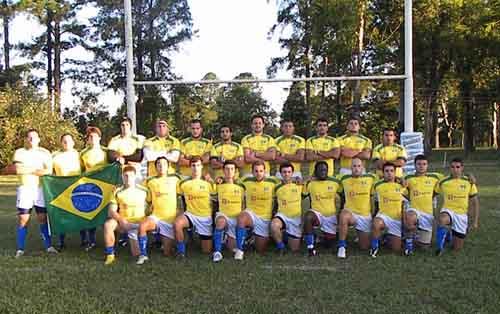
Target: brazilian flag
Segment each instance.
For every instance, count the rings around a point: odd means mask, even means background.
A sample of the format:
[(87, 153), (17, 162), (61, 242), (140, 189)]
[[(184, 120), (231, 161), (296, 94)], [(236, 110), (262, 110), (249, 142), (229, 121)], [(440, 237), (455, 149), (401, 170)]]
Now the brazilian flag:
[(121, 167), (117, 162), (106, 166), (102, 169), (91, 172), (84, 173), (78, 176), (59, 177), (57, 176), (42, 176), (42, 183), (45, 201), (52, 233), (55, 234), (64, 234), (97, 227), (103, 224), (107, 218), (108, 206), (116, 185), (121, 184)]

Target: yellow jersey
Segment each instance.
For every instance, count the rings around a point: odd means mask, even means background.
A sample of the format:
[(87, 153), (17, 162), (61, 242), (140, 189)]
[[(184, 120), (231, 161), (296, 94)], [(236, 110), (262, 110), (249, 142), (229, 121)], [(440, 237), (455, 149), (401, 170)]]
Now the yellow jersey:
[[(399, 160), (401, 159), (405, 161), (407, 160), (407, 153), (404, 147), (400, 145), (396, 144), (385, 146), (383, 144), (379, 144), (374, 148), (372, 156), (372, 161), (381, 160), (388, 162)], [(396, 167), (395, 176), (401, 178), (403, 175), (403, 171), (402, 167)], [(380, 170), (378, 168), (376, 172), (379, 177), (383, 177), (383, 172)]]
[[(219, 142), (212, 147), (210, 154), (210, 158), (216, 158), (220, 161), (230, 160), (234, 160), (239, 157), (243, 157), (243, 149), (241, 145), (235, 142), (227, 143)], [(223, 177), (224, 175), (222, 169), (213, 169), (214, 177)], [(239, 174), (238, 168), (237, 167), (235, 178), (238, 178)]]
[[(49, 151), (41, 147), (29, 149), (23, 148), (17, 149), (14, 154), (13, 161), (15, 164), (19, 164), (25, 169), (33, 171), (39, 169), (48, 169), (52, 170), (52, 157)], [(32, 174), (22, 174), (18, 175), (21, 186), (38, 187), (40, 183), (39, 176)]]
[(100, 169), (108, 164), (107, 151), (106, 147), (99, 146), (101, 147), (94, 148), (88, 147), (81, 151), (80, 154), (81, 162), (86, 172), (93, 171)]
[[(205, 153), (210, 153), (212, 145), (210, 140), (204, 138), (196, 139), (190, 137), (182, 140), (180, 144), (181, 146), (181, 152), (183, 155), (194, 156), (198, 156), (202, 157)], [(180, 174), (184, 176), (191, 176), (191, 170), (189, 166), (180, 166), (179, 169)], [(204, 164), (204, 170), (203, 172), (204, 174), (206, 169)]]
[(248, 177), (243, 179), (243, 183), (246, 189), (246, 196), (245, 196), (247, 208), (253, 212), (259, 217), (263, 219), (270, 220), (272, 216), (274, 196), (274, 192), (276, 185), (280, 184), (276, 178), (272, 177), (266, 178), (262, 181), (258, 181), (253, 177)]
[[(357, 134), (345, 134), (339, 138), (339, 143), (342, 148), (346, 148), (356, 150), (372, 149), (373, 145), (371, 140), (363, 135)], [(340, 155), (340, 167), (342, 168), (351, 169), (352, 158), (345, 157)], [(366, 166), (365, 162), (364, 164), (365, 168)]]
[[(170, 136), (166, 137), (161, 137), (155, 136), (148, 139), (144, 143), (144, 149), (148, 149), (155, 152), (159, 152), (168, 153), (174, 151), (180, 151), (180, 143), (178, 139), (174, 137)], [(151, 161), (148, 161), (147, 168), (147, 172), (148, 176), (156, 176), (157, 173), (155, 165), (155, 160)], [(172, 174), (176, 172), (176, 164), (169, 162), (169, 166), (168, 173)]]
[(433, 208), (433, 201), (434, 191), (438, 182), (443, 178), (443, 175), (438, 173), (427, 173), (423, 175), (407, 175), (404, 179), (407, 183), (407, 187), (410, 205), (410, 207), (431, 215), (434, 213)]
[(278, 206), (278, 212), (283, 214), (288, 217), (293, 218), (301, 217), (302, 212), (301, 208), (302, 194), (303, 190), (303, 186), (292, 182), (293, 183), (282, 183), (276, 186), (275, 191), (275, 195), (277, 200)]
[(344, 208), (345, 208), (358, 215), (367, 217), (371, 215), (371, 200), (372, 188), (376, 180), (376, 176), (372, 174), (366, 174), (356, 177), (349, 175), (345, 175), (340, 178), (341, 184), (340, 191), (344, 193), (345, 201)]
[(402, 216), (402, 209), (404, 197), (407, 195), (407, 190), (400, 183), (394, 182), (387, 182), (382, 180), (378, 182), (374, 185), (374, 194), (378, 203), (379, 213), (383, 214), (391, 218), (396, 220), (400, 220)]
[(305, 195), (310, 197), (311, 203), (311, 209), (319, 212), (323, 215), (327, 217), (332, 216), (336, 214), (336, 197), (338, 192), (339, 194), (341, 187), (341, 181), (334, 177), (329, 177), (325, 180), (316, 180), (310, 181), (306, 184), (305, 191)]
[(131, 223), (137, 223), (144, 219), (146, 215), (147, 201), (147, 190), (142, 187), (138, 186), (130, 187), (126, 188), (122, 186), (116, 190), (111, 199), (109, 203), (117, 205), (120, 216), (126, 220)]
[(179, 184), (179, 194), (184, 197), (186, 205), (186, 211), (196, 216), (205, 217), (211, 217), (212, 213), (211, 200), (211, 195), (215, 193), (215, 190), (213, 184), (202, 179), (194, 179), (188, 178), (183, 180)]
[[(335, 138), (327, 135), (325, 136), (314, 136), (308, 139), (306, 143), (306, 150), (308, 150), (316, 153), (319, 152), (324, 152), (329, 151), (335, 148), (339, 148), (340, 146), (338, 140)], [(325, 160), (328, 165), (328, 176), (333, 176), (334, 172), (334, 158)], [(314, 176), (314, 169), (316, 162), (311, 162), (309, 172), (310, 176)]]
[(219, 211), (225, 215), (230, 218), (236, 218), (243, 209), (244, 204), (245, 186), (240, 183), (228, 183), (224, 182), (216, 186), (219, 207)]
[(53, 168), (55, 176), (73, 176), (80, 175), (82, 168), (80, 156), (79, 152), (75, 150), (69, 151), (57, 151), (53, 153)]
[(477, 185), (470, 183), (469, 178), (464, 176), (459, 178), (454, 178), (450, 176), (442, 179), (438, 184), (435, 189), (436, 192), (443, 196), (443, 203), (442, 207), (448, 209), (452, 210), (458, 214), (467, 214), (468, 210), (469, 200), (471, 197), (475, 197), (478, 193)]
[(126, 137), (122, 137), (121, 134), (111, 138), (107, 148), (114, 151), (118, 152), (122, 156), (127, 156), (131, 155), (135, 153), (137, 149), (142, 149), (143, 145), (141, 138), (135, 135), (131, 135)]
[(180, 181), (180, 177), (174, 174), (171, 174), (166, 176), (157, 176), (148, 178), (145, 183), (145, 187), (147, 188), (147, 202), (151, 204), (152, 209), (151, 214), (159, 219), (168, 223), (173, 223), (177, 214), (177, 198), (178, 182)]
[[(258, 135), (250, 134), (242, 138), (241, 144), (244, 149), (249, 149), (253, 151), (253, 152), (264, 153), (270, 149), (276, 148), (275, 140), (270, 136), (266, 134)], [(245, 175), (252, 175), (252, 163), (244, 163), (244, 166), (241, 172)], [(271, 169), (270, 168), (270, 163), (267, 161), (265, 161), (265, 169), (266, 173), (270, 173)]]
[[(297, 135), (293, 135), (289, 137), (281, 136), (275, 139), (276, 144), (278, 152), (282, 154), (288, 154), (292, 155), (296, 154), (300, 150), (305, 150), (306, 144), (305, 139)], [(301, 172), (301, 162), (291, 162), (294, 168), (294, 172)]]

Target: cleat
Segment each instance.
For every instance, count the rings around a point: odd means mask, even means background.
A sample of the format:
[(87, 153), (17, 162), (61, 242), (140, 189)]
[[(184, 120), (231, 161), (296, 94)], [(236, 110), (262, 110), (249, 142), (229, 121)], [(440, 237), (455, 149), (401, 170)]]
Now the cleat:
[(49, 254), (55, 254), (60, 253), (52, 246), (51, 246), (47, 248), (46, 251)]
[(344, 247), (339, 247), (337, 252), (337, 256), (338, 258), (345, 259), (346, 257), (346, 248)]
[(91, 251), (96, 247), (96, 243), (89, 243), (87, 247), (85, 249), (86, 252), (90, 252)]
[(214, 263), (220, 262), (223, 258), (223, 256), (221, 252), (214, 252), (213, 255), (212, 259)]
[(24, 251), (22, 250), (17, 250), (15, 256), (15, 258), (19, 258), (23, 256), (24, 255)]
[(66, 248), (65, 244), (60, 244), (57, 246), (57, 250), (59, 251), (63, 251), (62, 250), (66, 249)]
[(244, 252), (242, 250), (236, 249), (234, 256), (234, 259), (237, 260), (243, 260), (244, 256)]
[(318, 255), (318, 251), (317, 250), (313, 248), (309, 248), (308, 251), (308, 255), (309, 257), (313, 257)]
[(404, 252), (403, 252), (405, 256), (409, 256), (413, 255), (413, 250), (409, 249), (405, 249)]
[(377, 256), (377, 254), (379, 250), (380, 249), (376, 248), (374, 249), (370, 249), (369, 255), (373, 258), (376, 258)]
[(105, 261), (104, 263), (105, 265), (109, 265), (113, 264), (116, 260), (116, 258), (114, 254), (108, 254), (110, 255), (106, 255)]
[(136, 263), (138, 265), (142, 265), (149, 260), (148, 256), (140, 255)]
[(176, 259), (180, 260), (184, 260), (186, 257), (187, 256), (183, 253), (177, 253), (176, 255)]
[(87, 246), (88, 248), (89, 242), (85, 240), (83, 241), (81, 241), (80, 246), (80, 247), (85, 249)]
[(436, 257), (437, 255), (438, 257), (443, 255), (444, 251), (443, 249), (437, 249), (435, 253)]

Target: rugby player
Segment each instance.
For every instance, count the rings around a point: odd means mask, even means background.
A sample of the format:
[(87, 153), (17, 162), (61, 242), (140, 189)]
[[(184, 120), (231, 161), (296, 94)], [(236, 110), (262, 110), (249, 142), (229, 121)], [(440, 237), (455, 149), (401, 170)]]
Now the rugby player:
[(144, 158), (147, 162), (147, 173), (148, 177), (156, 176), (156, 160), (160, 157), (165, 157), (167, 160), (169, 165), (168, 174), (174, 174), (176, 171), (176, 165), (179, 159), (180, 153), (180, 143), (178, 139), (170, 135), (169, 131), (169, 127), (165, 119), (159, 119), (155, 125), (155, 135), (144, 142), (143, 152)]
[[(282, 135), (275, 139), (277, 150), (275, 161), (275, 163), (279, 165), (291, 163), (293, 165), (294, 171), (293, 176), (294, 180), (302, 180), (301, 165), (305, 157), (305, 139), (294, 134), (294, 123), (290, 120), (283, 120), (281, 123), (281, 129)], [(276, 178), (282, 179), (279, 169), (276, 173)]]
[(383, 138), (382, 143), (378, 145), (374, 148), (372, 156), (372, 160), (377, 170), (377, 174), (381, 179), (383, 176), (382, 168), (385, 163), (392, 163), (396, 168), (396, 177), (400, 179), (403, 175), (403, 168), (401, 168), (405, 165), (407, 158), (407, 153), (404, 147), (396, 143), (396, 131), (391, 128), (385, 128), (383, 131)]
[(338, 139), (340, 147), (340, 174), (351, 174), (351, 163), (354, 158), (358, 158), (363, 161), (363, 167), (366, 168), (366, 161), (370, 159), (372, 147), (372, 141), (359, 133), (361, 121), (358, 117), (350, 117), (347, 124), (347, 130), (345, 134)]
[(194, 157), (201, 158), (202, 166), (202, 174), (204, 175), (208, 169), (205, 169), (204, 166), (209, 163), (209, 159), (212, 146), (211, 141), (207, 139), (202, 137), (203, 133), (203, 129), (201, 121), (197, 119), (193, 119), (190, 123), (190, 128), (191, 136), (183, 139), (181, 142), (181, 153), (178, 164), (181, 177), (186, 178), (190, 176), (192, 171), (191, 166), (191, 161)]
[(276, 156), (276, 145), (274, 139), (270, 136), (264, 133), (265, 121), (263, 116), (259, 115), (254, 115), (251, 120), (252, 134), (246, 135), (241, 142), (244, 152), (244, 159), (245, 163), (242, 172), (242, 176), (251, 176), (253, 171), (253, 164), (256, 162), (264, 162), (265, 171), (266, 171), (265, 175), (270, 176), (270, 164), (269, 162), (274, 160)]
[(244, 163), (243, 158), (243, 149), (241, 145), (237, 143), (232, 140), (232, 131), (231, 127), (227, 126), (222, 126), (220, 129), (220, 133), (221, 141), (214, 145), (211, 150), (210, 157), (210, 161), (211, 167), (213, 171), (214, 178), (224, 178), (225, 175), (223, 170), (225, 161), (232, 161), (236, 164), (235, 175), (235, 179), (239, 177), (239, 168), (243, 167)]
[(339, 142), (335, 138), (328, 135), (328, 120), (321, 118), (316, 121), (316, 135), (308, 139), (306, 143), (306, 152), (305, 156), (306, 160), (311, 161), (309, 172), (310, 177), (314, 175), (314, 169), (316, 161), (326, 161), (328, 165), (328, 176), (334, 176), (334, 160), (339, 158), (340, 150)]

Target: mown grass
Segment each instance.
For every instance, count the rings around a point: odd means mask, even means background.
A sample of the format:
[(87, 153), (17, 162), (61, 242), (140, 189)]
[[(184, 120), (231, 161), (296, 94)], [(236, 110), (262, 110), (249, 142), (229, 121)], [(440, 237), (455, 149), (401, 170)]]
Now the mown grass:
[(467, 170), (475, 173), (479, 180), (481, 199), (481, 228), (469, 236), (464, 250), (458, 254), (447, 253), (438, 259), (430, 252), (421, 251), (409, 259), (384, 252), (375, 260), (368, 257), (366, 252), (359, 251), (351, 241), (348, 260), (340, 261), (329, 251), (323, 250), (318, 258), (311, 259), (300, 255), (277, 256), (271, 252), (263, 258), (250, 252), (242, 263), (233, 262), (228, 252), (222, 263), (213, 265), (207, 256), (200, 255), (195, 244), (189, 247), (189, 259), (182, 261), (162, 257), (158, 251), (153, 251), (151, 263), (139, 268), (125, 250), (120, 250), (117, 264), (110, 267), (103, 266), (102, 243), (99, 249), (90, 253), (82, 252), (78, 247), (78, 235), (68, 235), (68, 249), (57, 256), (48, 256), (43, 253), (37, 225), (33, 218), (29, 231), (27, 254), (23, 259), (14, 259), (15, 243), (15, 180), (11, 177), (0, 177), (0, 313), (233, 313), (411, 313), (498, 313), (500, 308), (500, 256), (498, 243), (500, 236), (500, 207), (499, 203), (500, 181), (498, 164), (486, 162)]

